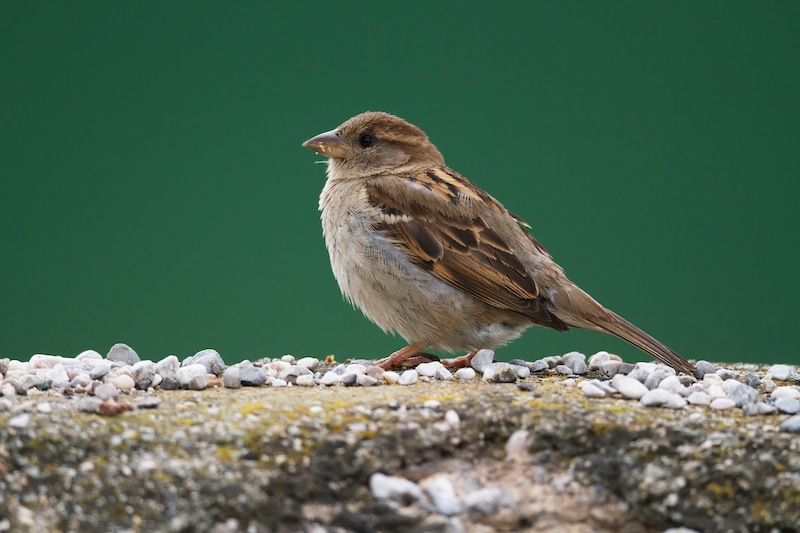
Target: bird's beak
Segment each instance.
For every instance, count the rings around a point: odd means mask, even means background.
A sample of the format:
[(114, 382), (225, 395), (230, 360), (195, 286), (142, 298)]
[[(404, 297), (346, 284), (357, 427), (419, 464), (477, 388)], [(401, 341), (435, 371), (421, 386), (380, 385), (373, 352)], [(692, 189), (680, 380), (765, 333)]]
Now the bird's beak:
[(340, 136), (337, 130), (332, 130), (318, 135), (306, 141), (302, 146), (307, 147), (324, 156), (334, 158), (345, 158), (349, 147)]

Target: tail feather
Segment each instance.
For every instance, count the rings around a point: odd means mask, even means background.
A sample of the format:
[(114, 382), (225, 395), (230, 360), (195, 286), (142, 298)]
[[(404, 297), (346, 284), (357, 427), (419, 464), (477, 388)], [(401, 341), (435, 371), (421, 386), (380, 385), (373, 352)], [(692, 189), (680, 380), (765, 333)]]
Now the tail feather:
[(678, 371), (691, 375), (695, 374), (695, 367), (671, 349), (636, 326), (615, 313), (607, 310), (609, 320), (595, 322), (596, 325), (606, 331), (631, 344)]

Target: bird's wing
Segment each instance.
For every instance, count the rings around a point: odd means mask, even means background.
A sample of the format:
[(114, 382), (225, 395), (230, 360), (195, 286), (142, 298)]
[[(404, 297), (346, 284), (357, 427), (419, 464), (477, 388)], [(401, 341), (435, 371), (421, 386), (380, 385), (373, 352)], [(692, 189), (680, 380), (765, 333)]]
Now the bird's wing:
[[(512, 220), (514, 229), (524, 230), (516, 225), (525, 222), (509, 213), (493, 198), (462, 176), (446, 167), (440, 167), (418, 174), (369, 179), (366, 186), (369, 203), (379, 211), (376, 229), (383, 231), (388, 240), (403, 248), (417, 265), (443, 281), (468, 293), (492, 306), (521, 314), (542, 325), (561, 330), (568, 329), (565, 324), (548, 311), (542, 300), (536, 282), (510, 246), (487, 221), (505, 216)], [(546, 254), (536, 240), (529, 236), (535, 246)]]

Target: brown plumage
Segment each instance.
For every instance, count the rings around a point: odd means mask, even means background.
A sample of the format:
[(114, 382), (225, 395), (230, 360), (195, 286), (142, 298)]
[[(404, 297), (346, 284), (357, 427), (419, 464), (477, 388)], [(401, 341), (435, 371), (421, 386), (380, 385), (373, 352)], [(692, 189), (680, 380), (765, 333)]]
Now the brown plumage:
[(334, 274), (344, 295), (384, 330), (397, 332), (411, 344), (383, 361), (384, 366), (398, 365), (430, 345), (447, 351), (488, 349), (511, 341), (533, 324), (564, 331), (574, 326), (613, 334), (680, 371), (694, 373), (694, 367), (663, 344), (614, 313), (606, 309), (570, 281), (540, 243), (527, 230), (531, 226), (508, 211), (488, 193), (445, 165), (443, 157), (420, 129), (393, 115), (371, 112), (355, 116), (336, 129), (308, 140), (304, 145), (329, 158), (328, 179), (320, 199), (324, 234)]

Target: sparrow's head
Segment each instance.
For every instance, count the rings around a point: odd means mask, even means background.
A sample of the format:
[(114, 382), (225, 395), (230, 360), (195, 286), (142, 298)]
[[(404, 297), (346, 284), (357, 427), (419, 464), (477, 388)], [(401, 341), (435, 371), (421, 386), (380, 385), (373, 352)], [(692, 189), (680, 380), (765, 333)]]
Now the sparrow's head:
[(351, 118), (335, 129), (316, 136), (302, 144), (324, 156), (330, 157), (330, 164), (339, 175), (344, 170), (348, 176), (357, 177), (390, 172), (411, 165), (421, 165), (438, 166), (444, 163), (443, 157), (422, 130), (400, 118), (383, 112), (366, 112)]

